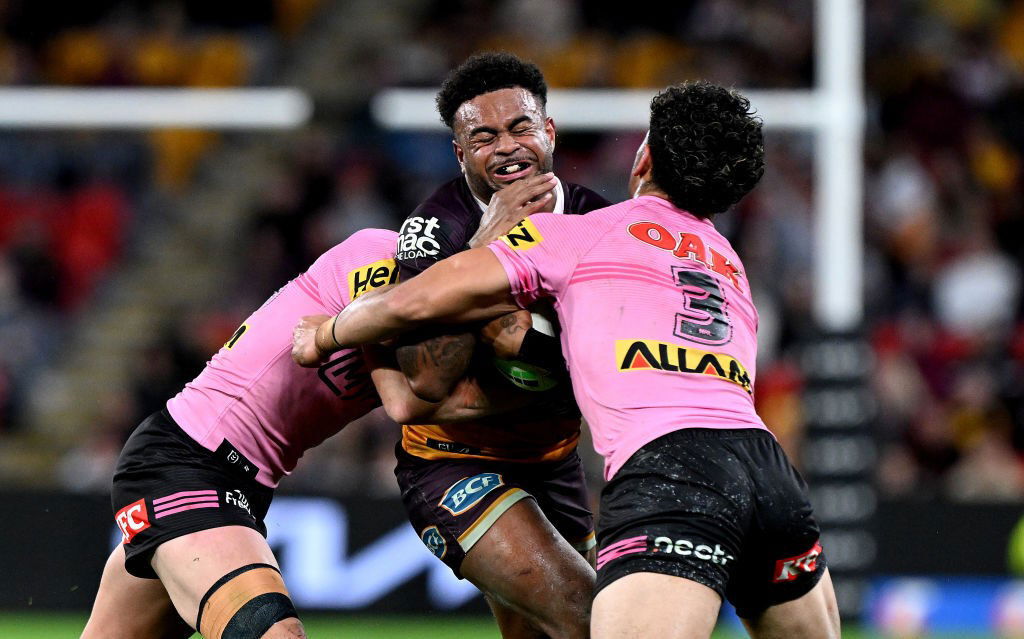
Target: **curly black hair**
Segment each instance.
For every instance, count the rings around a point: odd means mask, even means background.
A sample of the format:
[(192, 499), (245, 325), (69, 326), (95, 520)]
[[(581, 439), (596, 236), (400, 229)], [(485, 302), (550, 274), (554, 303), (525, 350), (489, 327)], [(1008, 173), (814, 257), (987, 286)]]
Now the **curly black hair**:
[(520, 87), (532, 93), (539, 101), (542, 109), (546, 107), (547, 85), (541, 72), (537, 66), (506, 52), (488, 52), (472, 55), (458, 67), (449, 73), (436, 97), (436, 106), (441, 119), (450, 129), (453, 125), (455, 113), (462, 104), (482, 94), (506, 88)]
[(735, 91), (704, 81), (697, 81), (669, 87), (653, 98), (648, 143), (651, 151), (653, 181), (668, 195), (673, 204), (701, 218), (709, 218), (726, 210), (749, 192), (760, 179), (764, 171), (764, 150), (761, 119), (755, 116), (747, 99)]

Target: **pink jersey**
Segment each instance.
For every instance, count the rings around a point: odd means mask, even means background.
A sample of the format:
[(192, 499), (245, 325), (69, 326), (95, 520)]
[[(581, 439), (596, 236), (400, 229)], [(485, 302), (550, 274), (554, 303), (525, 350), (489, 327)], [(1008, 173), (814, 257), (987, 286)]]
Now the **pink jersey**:
[(169, 411), (183, 430), (205, 448), (216, 451), (225, 440), (258, 468), (257, 481), (272, 488), (294, 468), (302, 454), (380, 404), (359, 349), (341, 350), (317, 370), (298, 367), (290, 357), (293, 329), (303, 315), (334, 315), (365, 291), (396, 281), (396, 271), (393, 256), (398, 234), (388, 230), (364, 229), (323, 254), (306, 272), (284, 286), (248, 318), (199, 375), (166, 405)]
[(752, 394), (755, 373), (757, 315), (741, 262), (727, 241), (709, 221), (699, 219), (654, 196), (643, 196), (580, 216), (532, 215), (490, 247), (506, 271), (516, 301), (525, 308), (541, 296), (552, 296), (563, 330), (561, 339), (578, 403), (590, 427), (596, 451), (605, 457), (605, 478), (611, 478), (628, 458), (641, 447), (664, 434), (684, 428), (766, 428), (755, 411)]

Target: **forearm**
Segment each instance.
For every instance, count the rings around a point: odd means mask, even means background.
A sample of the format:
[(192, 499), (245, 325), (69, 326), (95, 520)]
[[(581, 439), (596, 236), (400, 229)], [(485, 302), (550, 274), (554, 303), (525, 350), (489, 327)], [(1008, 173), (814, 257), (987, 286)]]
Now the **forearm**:
[(486, 248), (468, 251), (439, 262), (416, 277), (374, 297), (363, 296), (351, 304), (328, 325), (324, 323), (316, 332), (316, 345), (326, 353), (345, 347), (377, 342), (394, 336), (426, 322), (460, 323), (491, 318), (518, 309), (510, 297), (508, 281), (497, 258)]
[(470, 333), (444, 334), (437, 335), (433, 330), (430, 335), (422, 335), (418, 332), (405, 336), (402, 343), (396, 348), (395, 353), (398, 366), (408, 380), (413, 392), (422, 399), (434, 402), (440, 401), (448, 395), (456, 381), (464, 375), (470, 363), (476, 343), (475, 337)]
[(522, 394), (497, 386), (485, 388), (477, 378), (464, 377), (455, 384), (449, 394), (441, 402), (427, 402), (414, 394), (407, 378), (398, 368), (393, 357), (379, 347), (371, 347), (366, 350), (368, 363), (371, 369), (371, 377), (387, 413), (394, 421), (404, 424), (458, 423), (477, 420), (523, 407), (525, 399)]
[(364, 296), (352, 302), (342, 312), (320, 325), (316, 332), (315, 339), (317, 350), (323, 354), (328, 354), (341, 349), (359, 345), (375, 343), (394, 336), (416, 325), (416, 323), (405, 318), (387, 302), (394, 290), (372, 297)]

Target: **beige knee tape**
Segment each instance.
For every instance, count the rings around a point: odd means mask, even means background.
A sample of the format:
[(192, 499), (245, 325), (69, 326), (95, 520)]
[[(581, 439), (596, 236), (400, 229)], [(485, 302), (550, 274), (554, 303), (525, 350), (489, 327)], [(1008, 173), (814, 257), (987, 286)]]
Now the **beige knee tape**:
[(205, 639), (220, 639), (227, 625), (235, 615), (247, 602), (260, 595), (267, 593), (280, 593), (288, 597), (288, 592), (279, 571), (266, 564), (254, 564), (228, 574), (210, 589), (201, 602), (197, 621), (198, 629)]

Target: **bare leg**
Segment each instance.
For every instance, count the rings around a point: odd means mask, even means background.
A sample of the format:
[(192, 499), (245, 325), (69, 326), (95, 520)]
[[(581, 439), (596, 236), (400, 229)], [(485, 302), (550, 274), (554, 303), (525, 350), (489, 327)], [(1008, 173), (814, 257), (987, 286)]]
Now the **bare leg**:
[[(265, 540), (257, 531), (241, 526), (228, 526), (201, 531), (177, 538), (160, 545), (154, 556), (153, 567), (163, 582), (179, 614), (191, 624), (195, 624), (201, 599), (213, 584), (226, 574), (240, 567), (255, 563), (264, 563), (277, 567), (277, 562)], [(294, 639), (307, 637), (300, 622), (296, 617), (278, 621), (263, 635), (264, 639)]]
[(119, 545), (111, 554), (106, 563), (93, 608), (80, 639), (104, 639), (110, 637), (131, 637), (139, 639), (178, 639), (190, 637), (194, 631), (177, 614), (165, 589), (159, 580), (138, 578), (128, 574), (124, 567), (125, 555), (123, 546)]
[(503, 639), (548, 639), (548, 635), (533, 625), (529, 618), (525, 615), (521, 614), (509, 606), (499, 601), (493, 596), (485, 594), (485, 598), (493, 614)]
[(591, 626), (593, 639), (708, 639), (714, 629), (722, 600), (715, 591), (708, 587), (688, 579), (655, 573), (640, 572), (628, 575), (615, 581), (603, 589), (594, 600)]
[(751, 635), (756, 639), (840, 639), (840, 620), (833, 585), (827, 568), (821, 579), (813, 589), (798, 599), (770, 607), (755, 619), (743, 619)]
[(490, 601), (499, 606), (494, 612), (505, 639), (549, 637), (555, 639), (581, 639), (589, 636), (590, 606), (595, 575), (594, 571), (584, 558), (564, 540), (545, 517), (534, 500), (524, 499), (508, 509), (472, 548), (461, 566), (462, 574), (487, 594)]

